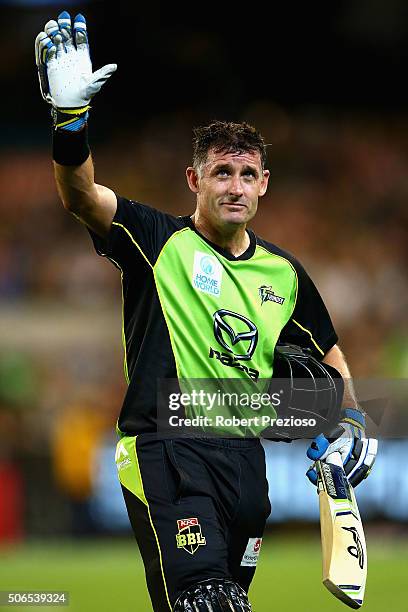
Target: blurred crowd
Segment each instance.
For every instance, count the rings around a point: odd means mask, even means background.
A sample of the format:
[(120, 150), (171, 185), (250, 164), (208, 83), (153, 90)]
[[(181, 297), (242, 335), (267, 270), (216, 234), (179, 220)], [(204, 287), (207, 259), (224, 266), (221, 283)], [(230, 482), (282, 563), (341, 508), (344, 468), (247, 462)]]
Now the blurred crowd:
[[(110, 263), (96, 256), (86, 229), (64, 210), (56, 195), (49, 149), (31, 147), (22, 150), (17, 146), (0, 152), (1, 223), (0, 235), (0, 466), (21, 461), (22, 474), (31, 471), (25, 457), (48, 457), (50, 473), (64, 496), (81, 504), (92, 490), (92, 450), (114, 427), (126, 386), (122, 374), (120, 274)], [(271, 173), (269, 192), (262, 200), (253, 227), (258, 234), (295, 255), (302, 262), (322, 294), (355, 377), (408, 377), (407, 273), (408, 119), (402, 116), (326, 115), (315, 111), (292, 114), (262, 101), (248, 108), (243, 118), (257, 126), (268, 144), (268, 163)], [(90, 140), (95, 160), (97, 181), (110, 187), (118, 193), (176, 215), (193, 212), (194, 199), (185, 182), (184, 171), (191, 160), (191, 128), (200, 118), (175, 115), (157, 116), (136, 134), (118, 130), (108, 141), (93, 142), (91, 121)]]

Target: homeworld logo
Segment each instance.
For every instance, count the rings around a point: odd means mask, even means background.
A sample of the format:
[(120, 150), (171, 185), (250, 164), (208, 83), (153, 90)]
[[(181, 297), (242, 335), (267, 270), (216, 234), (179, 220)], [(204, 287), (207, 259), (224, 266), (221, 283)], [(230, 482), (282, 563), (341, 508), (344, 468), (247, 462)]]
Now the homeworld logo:
[(277, 295), (273, 291), (271, 286), (261, 285), (258, 290), (261, 301), (262, 306), (265, 302), (270, 301), (277, 303), (281, 305), (285, 302), (285, 298)]
[(204, 293), (217, 297), (219, 297), (221, 291), (222, 277), (223, 270), (222, 266), (215, 256), (204, 252), (196, 251), (194, 257), (194, 264), (193, 269), (192, 284), (195, 289)]
[(224, 365), (229, 367), (233, 367), (245, 372), (249, 377), (256, 381), (259, 379), (259, 371), (246, 365), (243, 361), (249, 361), (252, 357), (256, 348), (258, 340), (258, 330), (255, 324), (251, 320), (244, 316), (225, 309), (222, 309), (215, 312), (213, 316), (213, 327), (214, 335), (217, 341), (223, 348), (226, 352), (221, 352), (210, 347), (209, 357), (217, 359)]

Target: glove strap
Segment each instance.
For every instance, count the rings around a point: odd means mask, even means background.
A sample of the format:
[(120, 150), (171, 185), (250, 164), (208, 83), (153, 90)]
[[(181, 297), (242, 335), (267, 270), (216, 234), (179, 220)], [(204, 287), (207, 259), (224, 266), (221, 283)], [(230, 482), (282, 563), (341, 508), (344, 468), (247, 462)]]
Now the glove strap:
[(87, 106), (75, 109), (71, 108), (52, 108), (51, 113), (55, 130), (76, 131), (82, 130), (88, 119), (88, 110), (91, 108), (88, 104)]
[(366, 424), (365, 417), (363, 413), (356, 409), (352, 408), (346, 408), (342, 411), (341, 422), (350, 424), (355, 427), (363, 431), (365, 430)]

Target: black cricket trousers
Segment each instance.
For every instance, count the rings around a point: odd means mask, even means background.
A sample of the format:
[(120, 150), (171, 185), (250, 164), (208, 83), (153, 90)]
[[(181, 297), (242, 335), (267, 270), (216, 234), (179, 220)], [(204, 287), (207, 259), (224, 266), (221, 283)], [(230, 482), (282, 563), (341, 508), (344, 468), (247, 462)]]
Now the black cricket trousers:
[(182, 438), (160, 439), (154, 434), (142, 434), (137, 436), (123, 438), (118, 442), (116, 456), (119, 477), (130, 521), (142, 556), (150, 598), (155, 612), (170, 612), (180, 594), (198, 581), (214, 578), (223, 578), (237, 582), (247, 593), (255, 571), (267, 517), (271, 509), (269, 501), (264, 451), (259, 439)]

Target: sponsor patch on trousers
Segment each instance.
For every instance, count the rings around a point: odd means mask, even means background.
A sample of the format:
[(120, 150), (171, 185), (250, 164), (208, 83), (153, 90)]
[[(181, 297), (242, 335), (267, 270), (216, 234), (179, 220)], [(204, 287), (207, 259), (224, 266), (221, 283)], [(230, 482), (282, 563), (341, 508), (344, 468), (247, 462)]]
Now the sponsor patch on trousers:
[(240, 566), (255, 567), (257, 564), (258, 560), (262, 542), (262, 538), (249, 538), (248, 543), (241, 562)]

